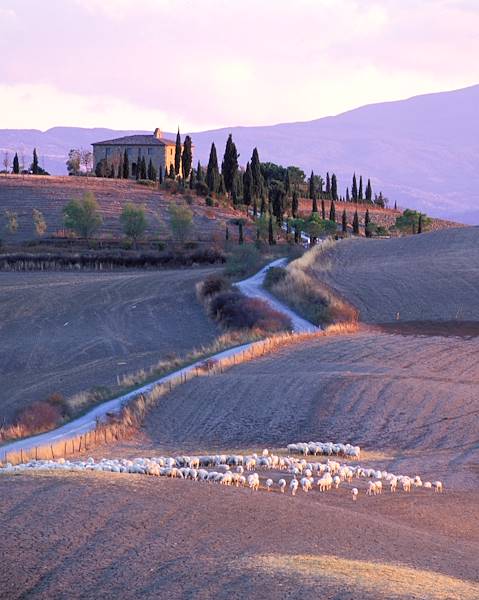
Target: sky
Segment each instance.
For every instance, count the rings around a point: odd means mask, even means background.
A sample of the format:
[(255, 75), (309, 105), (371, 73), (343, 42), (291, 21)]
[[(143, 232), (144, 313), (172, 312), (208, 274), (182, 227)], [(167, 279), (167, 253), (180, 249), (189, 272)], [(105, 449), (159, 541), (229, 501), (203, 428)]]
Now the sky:
[(303, 121), (340, 113), (365, 104), (405, 98), (420, 94), (455, 89), (479, 83), (479, 0), (237, 0), (47, 0), (0, 0), (0, 127), (46, 129), (57, 126), (108, 127), (116, 129), (153, 129), (193, 131), (229, 126), (274, 124), (280, 122)]

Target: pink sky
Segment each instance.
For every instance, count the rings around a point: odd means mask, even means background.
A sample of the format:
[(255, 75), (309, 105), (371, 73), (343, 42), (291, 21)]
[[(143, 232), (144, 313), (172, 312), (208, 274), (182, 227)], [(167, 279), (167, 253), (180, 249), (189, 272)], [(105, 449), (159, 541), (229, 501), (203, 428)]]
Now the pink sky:
[(0, 128), (48, 128), (56, 125), (95, 126), (130, 129), (151, 129), (157, 126), (173, 131), (179, 123), (183, 131), (225, 126), (265, 124), (312, 119), (341, 112), (367, 103), (404, 98), (417, 94), (458, 88), (479, 83), (479, 0), (221, 0), (47, 0), (0, 0), (0, 93)]

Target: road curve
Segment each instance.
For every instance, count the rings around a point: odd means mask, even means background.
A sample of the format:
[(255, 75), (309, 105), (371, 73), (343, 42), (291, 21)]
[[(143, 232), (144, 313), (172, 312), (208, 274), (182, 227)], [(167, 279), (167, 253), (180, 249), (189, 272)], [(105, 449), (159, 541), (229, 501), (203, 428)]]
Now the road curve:
[[(54, 430), (28, 438), (10, 443), (0, 447), (0, 454), (4, 459), (8, 453), (25, 451), (35, 448), (69, 440), (94, 429), (98, 421), (110, 413), (118, 412), (129, 400), (142, 393), (148, 393), (158, 384), (167, 382), (193, 370), (205, 360), (203, 359), (160, 378), (133, 391), (98, 405), (84, 415)], [(303, 319), (267, 292), (262, 287), (267, 270), (271, 267), (285, 265), (286, 259), (279, 259), (270, 263), (253, 276), (237, 284), (241, 291), (246, 295), (251, 297), (262, 298), (272, 305), (275, 309), (286, 314), (292, 321), (294, 333), (315, 331), (319, 328)], [(219, 353), (209, 358), (217, 360), (238, 355), (249, 348), (252, 344), (245, 344)]]

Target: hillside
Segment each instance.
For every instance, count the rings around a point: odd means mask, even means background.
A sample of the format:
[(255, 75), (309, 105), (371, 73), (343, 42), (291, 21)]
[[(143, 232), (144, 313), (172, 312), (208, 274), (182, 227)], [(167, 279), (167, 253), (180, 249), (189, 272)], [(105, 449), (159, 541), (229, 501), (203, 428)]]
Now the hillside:
[[(338, 176), (340, 193), (350, 184), (353, 171), (371, 178), (374, 190), (381, 190), (392, 201), (403, 207), (418, 208), (437, 217), (473, 224), (479, 223), (479, 170), (477, 166), (479, 131), (477, 108), (479, 101), (479, 84), (465, 89), (418, 96), (405, 100), (369, 105), (337, 115), (311, 121), (254, 127), (232, 127), (209, 131), (191, 133), (195, 146), (195, 161), (199, 158), (204, 165), (207, 161), (210, 145), (214, 141), (221, 157), (228, 133), (232, 133), (244, 164), (255, 146), (259, 149), (261, 159), (287, 165), (296, 164), (309, 173), (313, 168), (316, 173), (335, 172)], [(23, 149), (29, 162), (34, 145), (38, 148), (46, 168), (57, 174), (65, 172), (65, 161), (69, 149), (98, 141), (132, 133), (132, 131), (114, 131), (106, 129), (84, 129), (72, 127), (55, 127), (43, 133), (37, 130), (0, 130), (0, 152), (7, 150), (12, 154)]]
[(80, 273), (68, 272), (0, 273), (0, 377), (2, 381), (0, 396), (0, 422), (13, 417), (16, 410), (36, 400), (45, 400), (50, 394), (59, 393), (66, 397), (98, 387), (115, 387), (118, 377), (144, 369), (171, 355), (182, 355), (211, 341), (219, 333), (195, 298), (195, 284), (213, 269), (182, 269), (151, 272)]
[(342, 241), (321, 257), (310, 271), (320, 279), (328, 284), (359, 309), (361, 321), (378, 323), (396, 321), (479, 321), (478, 291), (479, 287), (479, 227), (450, 229), (413, 236), (386, 240), (351, 239)]
[[(86, 191), (93, 191), (98, 201), (103, 221), (98, 237), (118, 236), (123, 235), (119, 218), (123, 207), (128, 201), (144, 206), (148, 222), (147, 235), (163, 239), (172, 238), (169, 223), (168, 207), (172, 201), (184, 202), (183, 197), (179, 195), (174, 196), (165, 192), (139, 185), (134, 181), (70, 177), (40, 177), (2, 176), (0, 180), (0, 224), (2, 229), (0, 237), (6, 241), (17, 242), (35, 238), (31, 209), (35, 208), (43, 213), (48, 226), (47, 237), (63, 230), (63, 208), (72, 198), (81, 198)], [(238, 214), (229, 208), (210, 208), (205, 205), (205, 200), (193, 194), (194, 204), (190, 207), (193, 212), (193, 228), (189, 237), (191, 241), (223, 241), (225, 233), (225, 222)], [(18, 214), (18, 231), (13, 235), (6, 230), (4, 213), (7, 209)], [(235, 233), (232, 228), (232, 238)]]

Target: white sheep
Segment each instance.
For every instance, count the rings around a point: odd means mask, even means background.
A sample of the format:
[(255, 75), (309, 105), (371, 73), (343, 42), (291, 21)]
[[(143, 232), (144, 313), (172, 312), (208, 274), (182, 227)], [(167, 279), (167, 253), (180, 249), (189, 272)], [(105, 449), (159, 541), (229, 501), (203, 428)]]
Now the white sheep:
[(337, 488), (338, 490), (341, 481), (340, 477), (337, 475), (336, 474), (333, 478), (333, 482), (336, 490)]
[(273, 480), (269, 478), (266, 481), (266, 485), (268, 493), (270, 491), (272, 486), (273, 486)]
[(442, 493), (443, 491), (443, 485), (441, 481), (434, 481), (431, 485), (435, 488), (435, 492), (438, 493)]
[(311, 488), (311, 482), (309, 478), (305, 477), (304, 476), (301, 480), (301, 485), (303, 492), (307, 493)]
[(279, 488), (280, 486), (281, 493), (284, 493), (286, 485), (286, 480), (284, 479), (280, 479), (278, 482)]
[(259, 477), (257, 473), (250, 474), (247, 479), (248, 485), (252, 491), (257, 491), (259, 488)]
[(297, 490), (299, 485), (298, 480), (293, 478), (290, 483), (290, 487), (292, 496), (295, 496)]
[(355, 487), (351, 490), (353, 502), (357, 500), (358, 493), (358, 489)]

